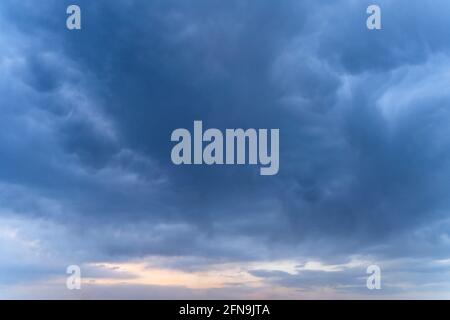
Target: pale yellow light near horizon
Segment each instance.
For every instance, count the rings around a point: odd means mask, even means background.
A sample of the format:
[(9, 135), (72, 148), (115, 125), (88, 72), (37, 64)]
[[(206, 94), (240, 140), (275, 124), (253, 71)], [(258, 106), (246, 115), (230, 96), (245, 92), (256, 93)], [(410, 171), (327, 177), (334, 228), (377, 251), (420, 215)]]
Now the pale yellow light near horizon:
[(104, 278), (84, 278), (84, 282), (93, 283), (100, 285), (111, 285), (124, 284), (170, 286), (178, 286), (193, 289), (200, 289), (221, 288), (236, 284), (242, 284), (248, 286), (257, 287), (262, 285), (262, 280), (245, 271), (235, 267), (230, 269), (220, 268), (216, 268), (206, 271), (199, 271), (193, 272), (148, 266), (146, 263), (116, 263), (112, 264), (106, 263), (92, 265), (95, 267), (114, 269), (130, 276), (126, 278), (116, 278), (112, 277)]
[[(90, 264), (89, 267), (103, 270), (107, 269), (113, 272), (111, 276), (107, 277), (83, 277), (83, 282), (91, 284), (102, 285), (118, 285), (122, 284), (135, 285), (176, 286), (192, 289), (203, 289), (224, 288), (230, 286), (242, 285), (255, 288), (267, 286), (266, 281), (251, 274), (251, 270), (280, 271), (294, 275), (300, 270), (314, 270), (326, 272), (334, 272), (360, 265), (363, 261), (355, 260), (347, 264), (339, 265), (326, 265), (320, 262), (312, 261), (301, 263), (291, 260), (281, 260), (269, 262), (265, 261), (261, 262), (250, 262), (232, 263), (214, 264), (200, 270), (192, 271), (188, 271), (152, 265), (147, 262), (99, 263)], [(114, 277), (114, 272), (117, 272), (118, 277)]]

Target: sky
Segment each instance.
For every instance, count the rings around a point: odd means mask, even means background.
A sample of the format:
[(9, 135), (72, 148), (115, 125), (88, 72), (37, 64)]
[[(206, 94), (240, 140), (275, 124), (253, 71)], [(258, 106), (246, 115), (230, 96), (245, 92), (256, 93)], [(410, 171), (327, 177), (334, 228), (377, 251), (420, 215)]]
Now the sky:
[[(0, 269), (0, 299), (450, 299), (450, 67), (450, 2), (437, 0), (430, 4), (415, 0), (284, 0), (280, 1), (258, 0), (123, 0), (41, 0), (1, 0), (0, 5)], [(280, 128), (280, 169), (277, 175), (261, 176), (257, 166), (175, 166), (171, 161), (171, 132), (178, 128), (192, 129), (195, 120), (202, 120), (204, 128)], [(73, 3), (81, 7), (82, 30), (66, 29), (66, 8)], [(381, 6), (382, 30), (368, 30), (366, 8), (373, 3)], [(66, 268), (71, 265), (82, 268), (82, 290), (68, 290)], [(381, 268), (381, 290), (368, 290), (366, 268), (372, 264)]]

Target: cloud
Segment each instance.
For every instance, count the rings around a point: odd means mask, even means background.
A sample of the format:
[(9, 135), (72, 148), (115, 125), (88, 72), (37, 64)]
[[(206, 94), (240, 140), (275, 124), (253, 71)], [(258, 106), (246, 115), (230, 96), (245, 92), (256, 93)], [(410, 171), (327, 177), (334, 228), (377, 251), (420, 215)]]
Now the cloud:
[[(155, 256), (174, 258), (179, 272), (220, 264), (277, 263), (284, 261), (316, 262), (324, 266), (347, 265), (356, 256), (368, 257), (371, 263), (408, 265), (411, 260), (424, 268), (413, 272), (406, 287), (395, 282), (388, 294), (404, 294), (417, 284), (441, 292), (448, 284), (431, 287), (446, 275), (438, 261), (448, 260), (448, 144), (448, 60), (447, 20), (441, 13), (447, 2), (426, 6), (405, 1), (381, 1), (383, 29), (377, 33), (365, 29), (367, 1), (284, 1), (276, 4), (271, 1), (206, 1), (96, 2), (79, 0), (83, 19), (82, 31), (65, 30), (65, 1), (46, 1), (37, 7), (33, 1), (3, 1), (0, 5), (0, 25), (4, 31), (0, 37), (0, 104), (2, 108), (0, 144), (0, 215), (5, 246), (1, 246), (3, 281), (13, 287), (31, 273), (38, 276), (32, 279), (56, 279), (68, 264), (131, 263)], [(174, 167), (170, 161), (170, 131), (180, 127), (191, 128), (194, 120), (202, 120), (206, 127), (227, 128), (280, 128), (281, 138), (280, 172), (276, 177), (261, 177), (252, 167)], [(331, 272), (322, 270), (276, 269), (245, 270), (249, 275), (258, 276), (264, 285), (281, 291), (274, 296), (292, 295), (292, 290), (311, 290), (310, 296), (364, 295), (364, 265)], [(113, 296), (146, 296), (135, 282)], [(235, 290), (254, 297), (252, 288), (226, 288), (216, 294), (224, 297)], [(26, 260), (36, 244), (46, 257)], [(183, 287), (180, 279), (179, 294), (205, 296)], [(105, 289), (92, 287), (94, 297), (106, 295)], [(39, 295), (29, 286), (30, 295), (18, 288), (18, 296)], [(396, 275), (408, 276), (407, 269), (395, 270)], [(36, 286), (48, 287), (44, 280)]]

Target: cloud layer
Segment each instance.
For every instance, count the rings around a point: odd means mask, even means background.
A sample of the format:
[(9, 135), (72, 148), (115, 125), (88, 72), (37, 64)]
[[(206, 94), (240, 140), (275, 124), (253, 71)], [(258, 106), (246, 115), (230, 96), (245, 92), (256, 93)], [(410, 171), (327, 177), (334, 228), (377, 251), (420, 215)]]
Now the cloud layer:
[[(365, 25), (369, 1), (244, 1), (77, 1), (82, 10), (82, 31), (68, 31), (65, 27), (67, 1), (46, 0), (37, 7), (34, 1), (3, 0), (0, 9), (0, 105), (2, 110), (0, 144), (0, 298), (79, 297), (133, 298), (182, 297), (273, 297), (277, 298), (380, 297), (448, 298), (450, 223), (449, 217), (450, 137), (448, 130), (450, 97), (449, 21), (443, 13), (449, 4), (439, 0), (433, 5), (407, 1), (377, 1), (382, 8), (383, 30), (370, 32)], [(276, 176), (262, 178), (254, 167), (174, 166), (170, 160), (170, 133), (177, 128), (192, 128), (194, 120), (201, 120), (207, 128), (280, 128), (280, 173)], [(89, 280), (82, 297), (65, 290), (64, 268), (71, 264), (82, 265)], [(374, 294), (365, 288), (365, 268), (372, 263), (382, 266), (384, 289)]]

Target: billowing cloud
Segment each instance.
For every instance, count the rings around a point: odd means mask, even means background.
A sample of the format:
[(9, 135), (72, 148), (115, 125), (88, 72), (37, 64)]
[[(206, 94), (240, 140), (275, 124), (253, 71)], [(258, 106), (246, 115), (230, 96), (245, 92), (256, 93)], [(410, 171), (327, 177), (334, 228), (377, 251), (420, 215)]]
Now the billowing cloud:
[[(88, 297), (159, 297), (163, 296), (270, 297), (444, 297), (448, 289), (449, 226), (447, 190), (450, 182), (448, 120), (450, 73), (448, 31), (450, 27), (442, 9), (450, 6), (443, 0), (432, 6), (408, 1), (378, 1), (382, 9), (383, 30), (370, 31), (365, 26), (369, 1), (246, 1), (77, 1), (82, 10), (82, 31), (69, 31), (65, 27), (67, 1), (46, 0), (38, 6), (32, 1), (4, 0), (0, 8), (0, 104), (2, 112), (0, 146), (0, 297), (8, 297), (3, 288), (16, 297), (51, 297), (65, 292), (65, 267), (76, 263), (85, 269)], [(280, 128), (280, 172), (277, 176), (263, 177), (252, 166), (174, 166), (170, 160), (170, 133), (177, 128), (192, 128), (194, 120), (201, 120), (207, 128)], [(386, 289), (374, 294), (365, 288), (366, 266), (380, 264)]]

